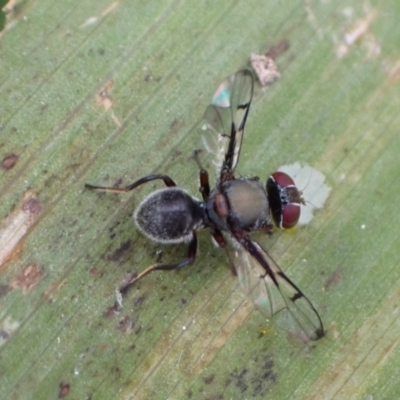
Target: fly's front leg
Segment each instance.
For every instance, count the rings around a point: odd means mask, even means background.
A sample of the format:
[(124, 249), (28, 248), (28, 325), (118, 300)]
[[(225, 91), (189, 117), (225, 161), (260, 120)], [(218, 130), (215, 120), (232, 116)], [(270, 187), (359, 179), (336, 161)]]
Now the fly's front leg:
[(209, 178), (207, 170), (201, 169), (199, 174), (199, 178), (200, 184), (199, 190), (202, 195), (204, 201), (207, 201), (209, 197), (210, 191)]

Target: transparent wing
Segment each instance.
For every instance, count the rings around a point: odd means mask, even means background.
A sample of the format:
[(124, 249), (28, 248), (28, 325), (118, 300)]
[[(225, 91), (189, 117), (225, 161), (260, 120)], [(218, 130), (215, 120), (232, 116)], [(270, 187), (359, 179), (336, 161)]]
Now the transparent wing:
[(202, 137), (204, 146), (213, 156), (213, 162), (216, 168), (218, 174), (222, 174), (223, 170), (233, 173), (239, 158), (240, 151), (244, 129), (252, 98), (253, 92), (254, 79), (251, 70), (244, 69), (239, 71), (225, 79), (218, 88), (214, 95), (211, 103), (207, 108), (204, 117), (204, 123), (202, 127), (203, 133)]
[(233, 254), (229, 257), (234, 264), (239, 280), (241, 287), (244, 291), (253, 301), (259, 310), (268, 318), (276, 315), (275, 322), (280, 326), (289, 331), (295, 331), (301, 328), (307, 335), (309, 339), (316, 340), (324, 336), (324, 331), (322, 322), (316, 310), (312, 304), (296, 285), (286, 276), (276, 263), (258, 243), (249, 239), (250, 252), (243, 248), (236, 248)]

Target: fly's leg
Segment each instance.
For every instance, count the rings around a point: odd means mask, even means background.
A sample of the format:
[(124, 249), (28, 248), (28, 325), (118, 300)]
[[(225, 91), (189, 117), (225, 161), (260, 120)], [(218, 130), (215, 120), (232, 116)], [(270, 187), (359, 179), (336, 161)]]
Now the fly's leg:
[(153, 175), (149, 175), (142, 178), (123, 188), (107, 187), (98, 186), (85, 183), (84, 187), (92, 190), (108, 192), (119, 193), (131, 191), (139, 186), (157, 179), (163, 180), (164, 184), (168, 187), (175, 187), (176, 185), (175, 183), (169, 176), (161, 174), (155, 174)]
[(182, 268), (189, 265), (193, 263), (196, 257), (197, 251), (197, 237), (195, 232), (193, 231), (191, 240), (189, 243), (187, 258), (182, 261), (178, 263), (172, 264), (159, 264), (151, 266), (147, 268), (138, 275), (132, 278), (126, 283), (119, 288), (120, 294), (126, 294), (129, 288), (141, 279), (152, 272), (158, 270), (172, 270)]
[(200, 169), (199, 176), (200, 185), (199, 190), (203, 198), (203, 201), (207, 201), (210, 193), (210, 189), (209, 178), (208, 173), (203, 166), (199, 158), (199, 154), (202, 150), (195, 150), (193, 154), (193, 157)]

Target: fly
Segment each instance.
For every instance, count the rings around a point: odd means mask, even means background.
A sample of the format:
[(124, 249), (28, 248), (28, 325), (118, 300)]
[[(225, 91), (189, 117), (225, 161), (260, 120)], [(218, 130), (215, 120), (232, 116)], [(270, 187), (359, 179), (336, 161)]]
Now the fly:
[(158, 264), (149, 267), (119, 289), (123, 294), (130, 286), (151, 272), (157, 270), (172, 270), (193, 264), (197, 253), (197, 231), (207, 228), (219, 247), (225, 248), (239, 280), (240, 286), (263, 314), (270, 318), (276, 314), (284, 315), (285, 329), (299, 328), (304, 331), (310, 340), (316, 340), (324, 336), (323, 325), (318, 313), (312, 304), (297, 286), (290, 280), (264, 248), (249, 235), (254, 231), (270, 232), (274, 224), (280, 228), (290, 228), (297, 224), (300, 214), (300, 205), (304, 202), (292, 179), (284, 172), (274, 172), (268, 179), (265, 187), (260, 183), (258, 178), (235, 178), (235, 169), (239, 159), (244, 130), (253, 95), (254, 79), (251, 71), (245, 68), (228, 77), (218, 88), (205, 112), (203, 130), (203, 145), (212, 154), (218, 177), (215, 188), (211, 189), (208, 172), (200, 166), (200, 192), (203, 200), (196, 199), (183, 189), (178, 187), (169, 176), (161, 174), (149, 175), (138, 180), (124, 188), (113, 188), (85, 184), (85, 188), (110, 192), (127, 192), (153, 180), (162, 180), (166, 187), (155, 191), (142, 201), (134, 213), (134, 220), (139, 230), (147, 237), (155, 242), (169, 244), (188, 243), (187, 258), (175, 264)]

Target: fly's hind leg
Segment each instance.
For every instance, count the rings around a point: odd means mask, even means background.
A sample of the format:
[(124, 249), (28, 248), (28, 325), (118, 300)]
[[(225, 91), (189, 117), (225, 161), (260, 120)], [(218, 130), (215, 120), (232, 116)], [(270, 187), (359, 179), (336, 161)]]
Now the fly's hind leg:
[(130, 287), (147, 275), (154, 271), (159, 270), (172, 270), (182, 268), (189, 265), (193, 263), (196, 257), (197, 251), (197, 237), (195, 232), (192, 233), (192, 238), (189, 243), (188, 249), (187, 258), (178, 263), (172, 264), (158, 264), (151, 266), (147, 268), (138, 275), (133, 277), (126, 283), (121, 286), (119, 290), (122, 295), (126, 294)]

